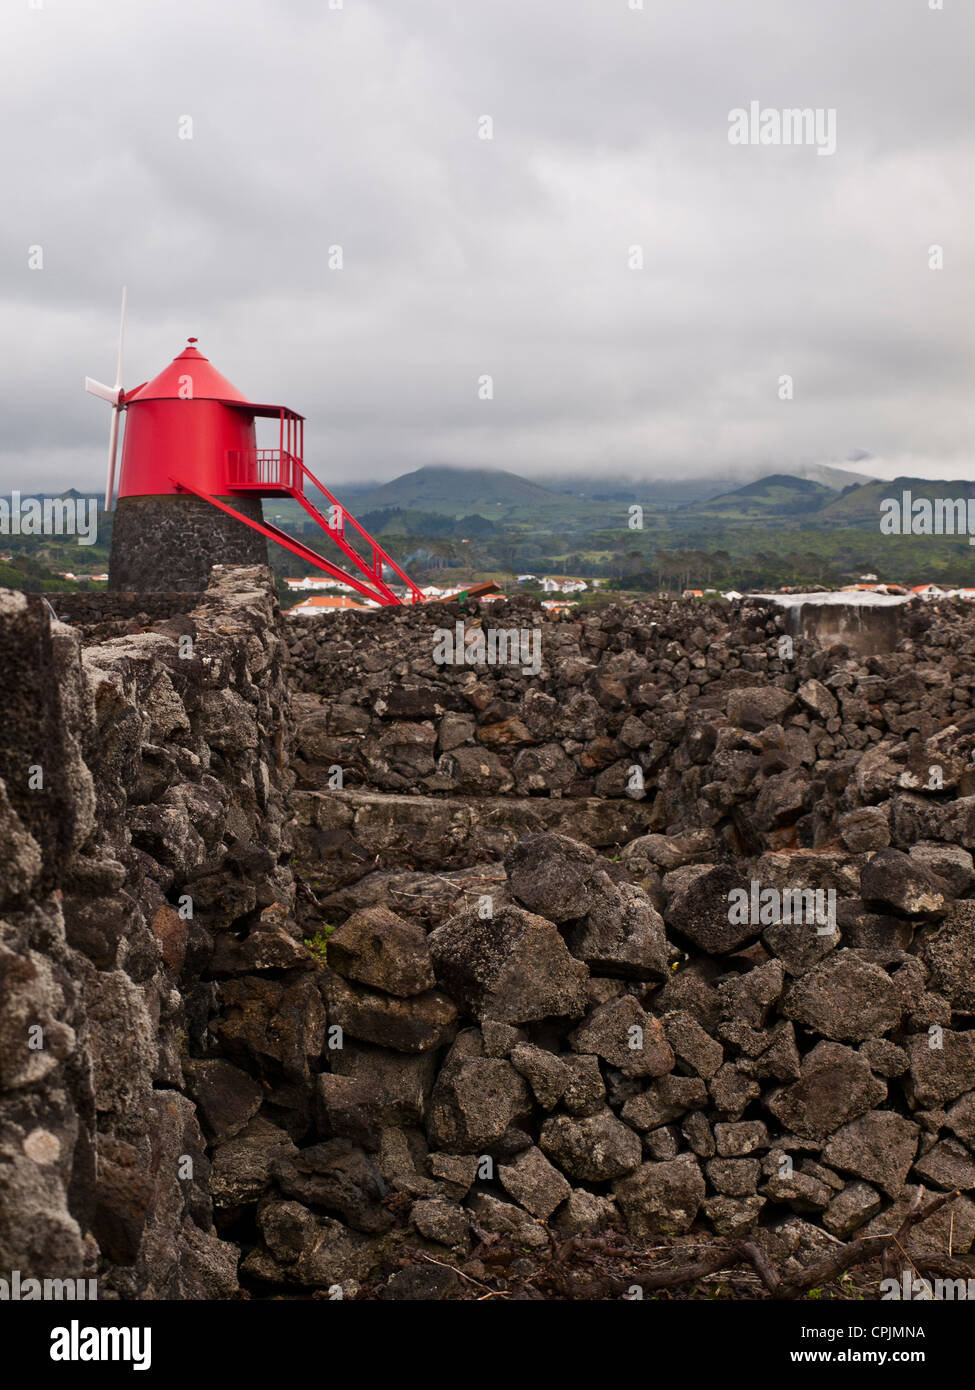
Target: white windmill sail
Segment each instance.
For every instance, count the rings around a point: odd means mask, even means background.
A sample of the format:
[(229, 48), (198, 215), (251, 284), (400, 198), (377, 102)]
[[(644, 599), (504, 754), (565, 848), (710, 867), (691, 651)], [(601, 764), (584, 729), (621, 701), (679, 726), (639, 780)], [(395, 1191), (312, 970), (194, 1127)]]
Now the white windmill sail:
[(114, 386), (108, 386), (87, 376), (85, 380), (85, 388), (87, 392), (109, 402), (113, 407), (111, 420), (105, 494), (105, 512), (112, 509), (114, 497), (115, 475), (121, 409), (124, 399), (124, 392), (122, 386), (122, 364), (126, 301), (126, 287), (123, 286), (116, 379)]

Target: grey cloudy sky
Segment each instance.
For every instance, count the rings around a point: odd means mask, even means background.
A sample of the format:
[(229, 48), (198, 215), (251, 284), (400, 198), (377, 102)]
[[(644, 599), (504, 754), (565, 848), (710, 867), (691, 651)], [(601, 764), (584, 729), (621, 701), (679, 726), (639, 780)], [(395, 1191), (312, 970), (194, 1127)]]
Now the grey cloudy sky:
[[(798, 0), (596, 0), (348, 0), (334, 11), (327, 0), (40, 0), (5, 0), (0, 15), (0, 294), (4, 332), (0, 489), (101, 488), (109, 410), (81, 389), (85, 374), (112, 381), (120, 285), (129, 290), (125, 385), (156, 375), (193, 333), (216, 367), (253, 399), (284, 403), (306, 415), (306, 459), (325, 482), (389, 478), (426, 462), (500, 466), (538, 478), (571, 469), (657, 478), (759, 464), (775, 468), (873, 455), (872, 472), (970, 475), (975, 422), (972, 400), (975, 5), (960, 0)], [(729, 112), (754, 100), (766, 107), (836, 107), (837, 151), (728, 144)], [(494, 400), (477, 399), (480, 374), (494, 377)], [(944, 270), (928, 269), (930, 245), (944, 246)], [(781, 375), (794, 377), (795, 400), (778, 399)], [(43, 247), (43, 270), (28, 269), (28, 247)], [(328, 247), (342, 245), (344, 269), (329, 269)], [(630, 246), (643, 246), (644, 269), (628, 268)], [(481, 116), (493, 118), (494, 140), (477, 138)], [(193, 140), (177, 138), (184, 115), (193, 118)]]

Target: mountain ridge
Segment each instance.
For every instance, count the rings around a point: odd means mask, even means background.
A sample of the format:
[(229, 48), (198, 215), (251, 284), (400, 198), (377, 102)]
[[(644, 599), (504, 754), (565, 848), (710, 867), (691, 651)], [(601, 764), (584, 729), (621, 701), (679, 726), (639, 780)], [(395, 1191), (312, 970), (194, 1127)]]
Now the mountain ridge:
[(488, 468), (465, 468), (454, 465), (425, 465), (382, 484), (345, 487), (343, 491), (361, 511), (397, 508), (452, 512), (482, 508), (497, 516), (496, 507), (541, 506), (564, 506), (574, 501), (589, 503), (633, 503), (682, 510), (728, 497), (772, 480), (794, 479), (797, 484), (810, 484), (805, 490), (807, 499), (815, 494), (824, 505), (850, 487), (876, 481), (864, 475), (826, 465), (804, 465), (791, 472), (706, 475), (695, 478), (637, 479), (619, 473), (593, 477), (558, 475), (537, 483), (511, 470)]

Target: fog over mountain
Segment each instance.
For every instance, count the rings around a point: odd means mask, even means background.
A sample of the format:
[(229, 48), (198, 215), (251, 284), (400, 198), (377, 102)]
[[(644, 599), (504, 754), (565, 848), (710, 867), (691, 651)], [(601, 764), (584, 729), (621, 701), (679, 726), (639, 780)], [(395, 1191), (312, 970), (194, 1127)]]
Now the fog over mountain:
[[(386, 481), (427, 464), (502, 468), (543, 484), (572, 475), (655, 483), (699, 476), (732, 481), (829, 465), (872, 476), (961, 477), (970, 471), (973, 437), (973, 204), (972, 5), (930, 10), (925, 0), (645, 0), (536, 0), (457, 5), (456, 0), (239, 0), (200, 5), (189, 0), (81, 0), (34, 9), (21, 0), (0, 14), (3, 217), (0, 227), (0, 298), (5, 328), (0, 489), (101, 488), (109, 409), (82, 391), (85, 374), (112, 381), (120, 286), (129, 285), (125, 385), (156, 375), (192, 333), (219, 370), (254, 400), (285, 403), (306, 415), (307, 461), (327, 483)], [(728, 143), (730, 111), (762, 107), (835, 110), (836, 150)], [(781, 377), (793, 378), (794, 399), (780, 400)], [(943, 269), (930, 270), (931, 247), (943, 247)]]

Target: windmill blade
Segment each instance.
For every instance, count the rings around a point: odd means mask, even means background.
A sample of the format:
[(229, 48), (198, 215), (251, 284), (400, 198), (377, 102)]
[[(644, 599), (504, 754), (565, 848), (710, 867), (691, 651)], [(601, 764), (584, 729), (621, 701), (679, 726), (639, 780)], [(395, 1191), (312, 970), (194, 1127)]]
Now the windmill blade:
[(87, 392), (107, 401), (114, 406), (119, 404), (122, 396), (122, 390), (120, 384), (111, 387), (86, 376), (85, 381), (85, 388)]
[(122, 368), (127, 288), (123, 286), (122, 295), (116, 380), (114, 386), (109, 386), (87, 376), (85, 380), (85, 387), (87, 392), (107, 401), (113, 406), (110, 430), (105, 495), (105, 512), (110, 511), (113, 507), (116, 464), (120, 423), (120, 415), (124, 397), (122, 385)]
[(104, 509), (107, 513), (112, 510), (114, 502), (114, 487), (120, 416), (120, 409), (116, 406), (112, 411), (110, 431), (105, 494), (105, 505)]

